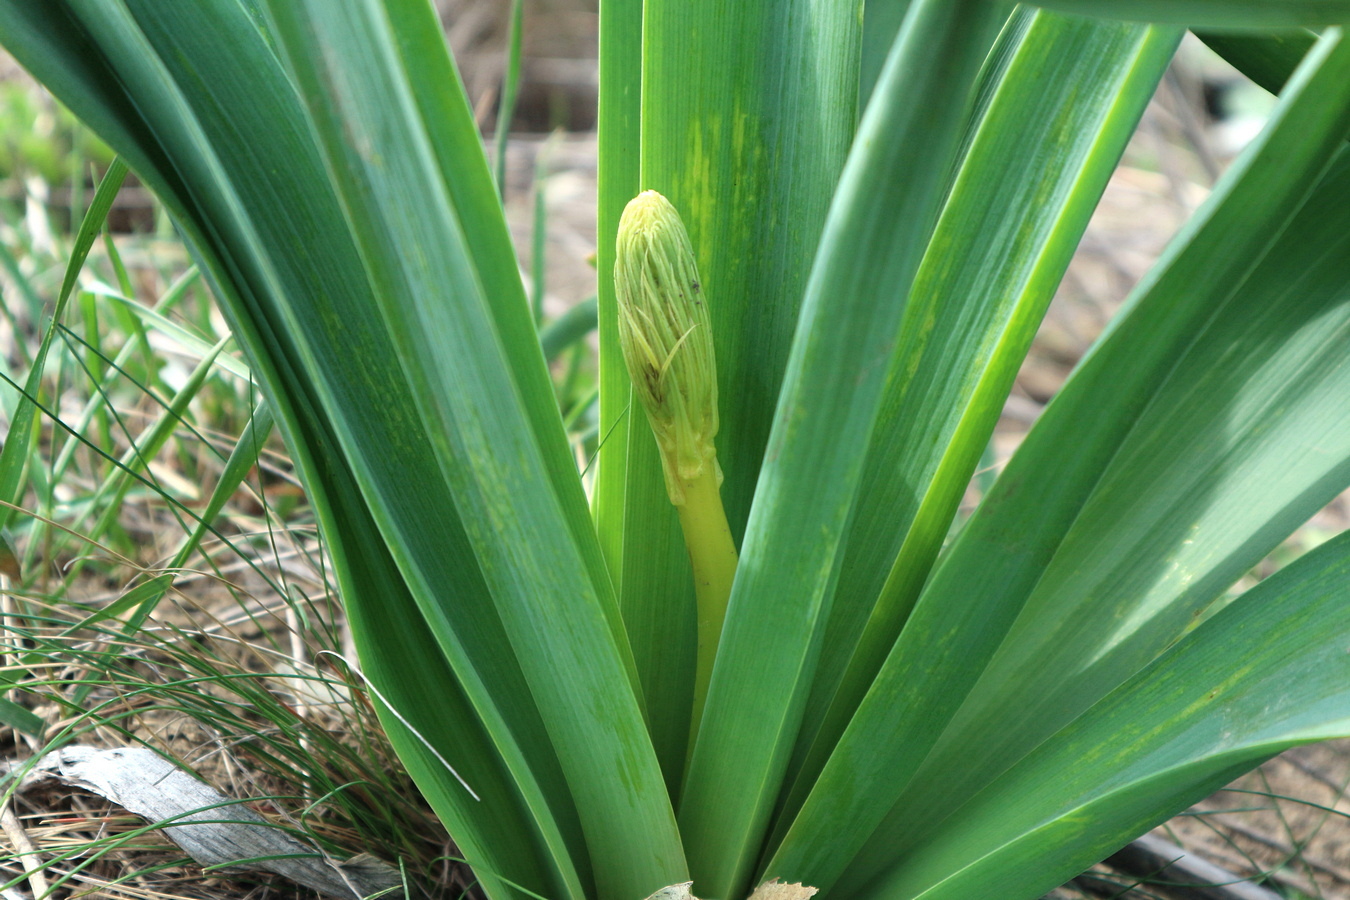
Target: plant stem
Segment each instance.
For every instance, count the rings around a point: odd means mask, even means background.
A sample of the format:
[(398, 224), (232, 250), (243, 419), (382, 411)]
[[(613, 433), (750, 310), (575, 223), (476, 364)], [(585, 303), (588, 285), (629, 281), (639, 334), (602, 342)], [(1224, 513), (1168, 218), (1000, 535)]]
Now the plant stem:
[(684, 503), (676, 506), (692, 566), (696, 592), (697, 630), (697, 656), (689, 750), (691, 755), (706, 699), (717, 649), (738, 560), (720, 495), (716, 465), (710, 464), (703, 467), (703, 473), (692, 479), (683, 479)]
[(510, 126), (515, 113), (518, 96), (521, 68), (523, 12), (523, 0), (513, 0), (510, 11), (506, 65), (494, 136), (495, 173), (499, 198), (504, 203), (506, 188), (506, 155)]

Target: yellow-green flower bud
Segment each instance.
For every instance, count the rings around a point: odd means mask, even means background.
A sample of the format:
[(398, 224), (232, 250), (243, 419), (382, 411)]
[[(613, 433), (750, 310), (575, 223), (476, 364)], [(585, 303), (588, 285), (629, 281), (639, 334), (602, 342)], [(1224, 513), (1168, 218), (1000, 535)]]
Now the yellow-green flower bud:
[(700, 477), (711, 465), (721, 483), (714, 442), (718, 427), (716, 372), (711, 327), (689, 237), (676, 209), (663, 195), (649, 189), (629, 202), (619, 222), (614, 276), (618, 303), (619, 340), (635, 393), (640, 398), (660, 448), (668, 493), (676, 506), (684, 504), (684, 482)]

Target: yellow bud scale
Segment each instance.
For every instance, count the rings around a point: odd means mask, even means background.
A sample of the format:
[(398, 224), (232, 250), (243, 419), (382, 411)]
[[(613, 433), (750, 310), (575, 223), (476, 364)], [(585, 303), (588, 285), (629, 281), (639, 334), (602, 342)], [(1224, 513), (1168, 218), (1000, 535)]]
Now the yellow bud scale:
[(645, 409), (660, 447), (668, 492), (674, 504), (683, 504), (682, 481), (698, 477), (710, 464), (716, 472), (714, 438), (718, 430), (716, 369), (711, 328), (689, 236), (674, 206), (657, 191), (645, 191), (628, 203), (619, 223), (615, 272), (620, 345), (637, 396)]

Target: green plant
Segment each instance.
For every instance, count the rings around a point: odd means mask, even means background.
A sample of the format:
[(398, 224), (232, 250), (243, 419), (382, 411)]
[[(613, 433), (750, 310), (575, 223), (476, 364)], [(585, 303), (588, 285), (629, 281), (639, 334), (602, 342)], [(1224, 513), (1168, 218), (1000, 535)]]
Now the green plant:
[[(1350, 47), (1334, 23), (1350, 19), (1345, 0), (1055, 0), (1062, 13), (1124, 15), (1174, 24), (1127, 24), (974, 0), (851, 3), (604, 0), (601, 11), (600, 272), (611, 272), (618, 213), (643, 188), (669, 196), (690, 229), (717, 347), (722, 497), (741, 555), (696, 743), (685, 767), (695, 668), (694, 588), (656, 449), (621, 366), (613, 285), (600, 279), (601, 459), (590, 509), (569, 451), (481, 142), (425, 0), (3, 0), (0, 40), (153, 186), (192, 245), (269, 400), (314, 503), (367, 676), (398, 714), (383, 718), (402, 759), (491, 895), (633, 900), (692, 877), (698, 895), (734, 900), (771, 875), (865, 900), (1031, 898), (1285, 746), (1350, 732), (1349, 542), (1337, 537), (1226, 605), (1226, 588), (1350, 481), (1345, 340), (1349, 327)], [(1309, 24), (1325, 30), (1210, 39), (1261, 83), (1284, 90), (1268, 127), (1227, 174), (1066, 386), (946, 552), (941, 546), (1033, 331), (1112, 168), (1185, 26), (1265, 29)]]
[[(142, 742), (216, 780), (247, 772), (235, 789), (338, 860), (366, 850), (405, 863), (410, 880), (425, 881), (433, 871), (446, 892), (460, 893), (444, 876), (446, 839), (396, 763), (361, 679), (335, 659), (344, 646), (337, 607), (313, 524), (302, 507), (277, 526), (297, 488), (271, 434), (273, 417), (212, 312), (209, 297), (180, 245), (145, 235), (101, 234), (103, 219), (127, 170), (119, 161), (109, 171), (75, 240), (51, 227), (49, 243), (23, 245), (17, 226), (38, 212), (1, 208), (8, 274), (18, 288), (3, 304), (16, 341), (5, 349), (22, 366), (41, 356), (40, 377), (22, 386), (44, 406), (43, 420), (26, 428), (14, 420), (21, 393), (7, 390), (5, 416), (13, 424), (0, 463), (7, 477), (26, 469), (31, 483), (22, 514), (4, 509), (21, 552), (3, 560), (0, 725), (6, 756), (39, 754), (47, 740), (120, 746)], [(62, 813), (59, 796), (26, 822), (39, 847), (48, 883), (134, 897), (161, 865), (181, 866), (182, 853), (166, 841), (150, 841), (151, 858), (129, 855), (148, 826)], [(40, 297), (65, 285), (62, 301), (82, 314), (35, 336)], [(12, 888), (27, 866), (6, 849), (0, 856), (0, 883)], [(166, 872), (153, 887), (175, 891)]]
[(87, 131), (82, 129), (68, 110), (56, 104), (41, 104), (29, 85), (11, 82), (0, 85), (0, 133), (5, 137), (0, 143), (0, 178), (13, 180), (17, 186), (27, 177), (36, 176), (60, 187), (84, 179), (86, 166), (92, 162), (105, 167), (111, 160), (111, 152)]

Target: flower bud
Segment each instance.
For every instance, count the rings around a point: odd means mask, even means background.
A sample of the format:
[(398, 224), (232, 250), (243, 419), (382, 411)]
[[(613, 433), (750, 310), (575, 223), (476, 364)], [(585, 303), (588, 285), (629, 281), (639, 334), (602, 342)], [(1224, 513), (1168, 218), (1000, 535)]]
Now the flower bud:
[(620, 345), (636, 396), (641, 400), (660, 449), (668, 492), (674, 504), (684, 505), (683, 482), (699, 477), (711, 466), (722, 481), (713, 441), (718, 429), (716, 372), (711, 327), (689, 237), (676, 209), (657, 191), (644, 191), (626, 205), (618, 227), (615, 271)]

